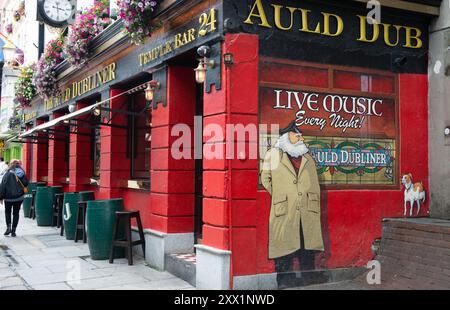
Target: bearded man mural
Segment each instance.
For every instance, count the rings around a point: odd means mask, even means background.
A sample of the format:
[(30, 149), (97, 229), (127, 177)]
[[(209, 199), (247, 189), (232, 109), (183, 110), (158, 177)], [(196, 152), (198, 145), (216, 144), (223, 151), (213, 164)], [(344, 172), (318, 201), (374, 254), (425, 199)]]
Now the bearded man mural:
[(321, 226), (320, 189), (315, 160), (309, 153), (309, 148), (305, 145), (303, 135), (293, 121), (289, 126), (281, 131), (281, 136), (273, 148), (269, 150), (266, 154), (261, 174), (262, 184), (271, 196), (271, 206), (269, 222), (269, 242), (268, 247), (269, 259), (274, 259), (279, 283), (282, 273), (292, 270), (294, 257), (298, 257), (301, 270), (310, 270), (315, 269), (315, 253), (324, 249)]

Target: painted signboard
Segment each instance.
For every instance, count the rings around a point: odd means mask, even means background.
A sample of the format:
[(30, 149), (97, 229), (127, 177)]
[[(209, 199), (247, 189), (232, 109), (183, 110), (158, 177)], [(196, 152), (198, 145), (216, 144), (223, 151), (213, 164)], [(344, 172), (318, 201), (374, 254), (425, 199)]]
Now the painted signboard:
[[(233, 29), (240, 29), (247, 33), (257, 34), (260, 39), (260, 53), (266, 56), (340, 65), (352, 65), (360, 67), (400, 72), (423, 73), (427, 70), (428, 25), (426, 19), (415, 13), (401, 14), (394, 9), (383, 7), (382, 14), (377, 23), (373, 23), (365, 2), (354, 1), (349, 5), (343, 1), (287, 0), (229, 0), (224, 2), (224, 14), (229, 22), (234, 25)], [(369, 62), (367, 57), (372, 57)]]
[(260, 103), (260, 124), (267, 124), (269, 129), (261, 132), (261, 155), (277, 143), (280, 134), (269, 130), (274, 123), (282, 128), (293, 122), (301, 132), (309, 149), (309, 152), (316, 162), (320, 184), (337, 188), (372, 186), (398, 186), (397, 159), (397, 145), (396, 140), (397, 130), (396, 80), (394, 75), (373, 72), (323, 65), (286, 63), (269, 60), (261, 62)]

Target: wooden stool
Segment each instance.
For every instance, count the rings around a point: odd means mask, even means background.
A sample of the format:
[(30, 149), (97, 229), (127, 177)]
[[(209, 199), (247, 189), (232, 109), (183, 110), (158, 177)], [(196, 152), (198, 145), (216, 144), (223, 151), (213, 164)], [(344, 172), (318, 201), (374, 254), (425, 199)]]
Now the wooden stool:
[[(144, 234), (139, 211), (116, 211), (116, 220), (114, 225), (113, 236), (110, 255), (109, 262), (113, 263), (115, 247), (122, 247), (126, 248), (126, 251), (129, 265), (133, 265), (133, 260), (132, 247), (141, 244), (143, 252), (145, 259), (145, 241)], [(140, 239), (132, 242), (131, 227), (131, 219), (136, 217)], [(125, 227), (125, 239), (119, 239), (118, 236), (119, 228), (122, 221), (124, 221)]]
[(76, 221), (75, 242), (77, 242), (79, 238), (78, 235), (81, 229), (83, 243), (86, 243), (87, 241), (86, 231), (85, 226), (86, 216), (87, 202), (83, 202), (81, 200), (78, 204), (77, 214)]
[(29, 216), (31, 219), (35, 219), (36, 218), (35, 205), (36, 192), (37, 192), (36, 190), (32, 190), (32, 200), (30, 210), (29, 212)]

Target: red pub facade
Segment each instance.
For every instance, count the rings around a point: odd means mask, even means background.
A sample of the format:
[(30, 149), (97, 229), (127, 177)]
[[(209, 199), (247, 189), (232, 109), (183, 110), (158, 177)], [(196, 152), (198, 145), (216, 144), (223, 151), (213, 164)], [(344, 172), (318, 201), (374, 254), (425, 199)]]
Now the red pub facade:
[[(122, 33), (122, 24), (118, 20), (95, 39), (88, 67), (74, 68), (64, 62), (58, 69), (61, 96), (44, 101), (37, 98), (25, 113), (27, 131), (22, 135), (24, 167), (34, 182), (45, 181), (50, 185), (63, 185), (65, 191), (94, 190), (96, 199), (124, 198), (125, 209), (140, 211), (146, 238), (146, 259), (152, 267), (172, 272), (202, 289), (266, 289), (330, 281), (357, 276), (374, 256), (372, 247), (380, 237), (382, 218), (410, 216), (409, 203), (405, 215), (402, 176), (410, 174), (428, 189), (428, 27), (431, 17), (437, 13), (438, 3), (431, 1), (405, 1), (401, 6), (381, 6), (381, 22), (370, 23), (372, 11), (358, 1), (233, 0), (187, 1), (162, 1), (155, 17), (163, 25), (141, 46), (132, 45)], [(308, 150), (296, 167), (291, 151), (282, 137), (291, 133), (303, 141)], [(427, 216), (429, 207), (426, 199), (419, 212), (415, 206), (413, 216)], [(204, 80), (194, 72), (200, 57), (206, 71)], [(143, 90), (154, 80), (153, 100), (147, 101)], [(273, 154), (281, 154), (279, 161), (273, 160)]]

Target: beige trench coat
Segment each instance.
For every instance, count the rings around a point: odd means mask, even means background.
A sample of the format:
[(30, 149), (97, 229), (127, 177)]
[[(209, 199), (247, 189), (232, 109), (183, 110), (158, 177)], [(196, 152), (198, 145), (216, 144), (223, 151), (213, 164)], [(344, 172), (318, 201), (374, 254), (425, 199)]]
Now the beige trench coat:
[[(310, 154), (305, 154), (302, 158), (302, 162), (297, 176), (294, 168), (289, 159), (288, 155), (278, 148), (273, 148), (266, 153), (261, 175), (262, 183), (265, 188), (271, 195), (271, 206), (269, 224), (269, 259), (273, 259), (288, 255), (300, 249), (315, 250), (324, 250), (321, 226), (320, 189), (316, 166), (314, 159)], [(304, 237), (304, 245), (300, 245), (300, 221), (302, 226)]]

